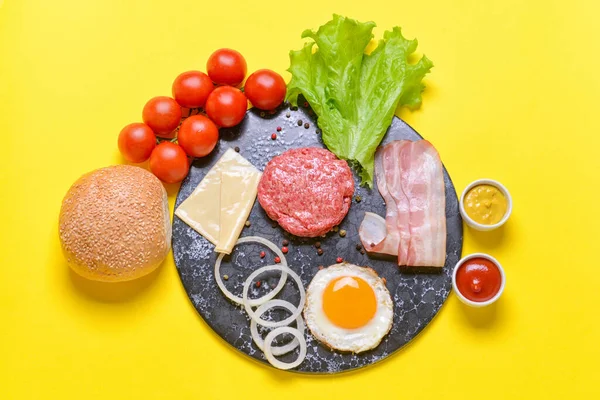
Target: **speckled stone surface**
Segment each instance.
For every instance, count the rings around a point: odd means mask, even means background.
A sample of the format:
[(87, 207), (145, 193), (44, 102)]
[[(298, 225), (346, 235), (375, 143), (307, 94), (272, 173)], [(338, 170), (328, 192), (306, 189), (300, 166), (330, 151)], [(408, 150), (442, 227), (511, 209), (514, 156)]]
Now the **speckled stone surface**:
[[(394, 319), (392, 329), (376, 349), (361, 354), (348, 354), (332, 351), (318, 342), (306, 330), (307, 358), (294, 371), (312, 373), (336, 373), (369, 365), (390, 356), (417, 335), (439, 311), (451, 290), (451, 275), (453, 266), (461, 257), (463, 236), (456, 192), (446, 170), (444, 170), (446, 192), (447, 252), (446, 264), (441, 272), (416, 272), (412, 270), (399, 270), (393, 259), (374, 258), (357, 251), (358, 229), (366, 210), (385, 216), (385, 205), (377, 189), (369, 190), (361, 187), (357, 176), (355, 195), (362, 197), (360, 202), (354, 201), (340, 228), (348, 232), (344, 238), (331, 231), (325, 238), (311, 239), (293, 238), (270, 220), (256, 200), (250, 216), (251, 227), (244, 227), (241, 236), (258, 235), (281, 246), (284, 239), (289, 239), (289, 252), (286, 257), (291, 268), (299, 274), (306, 288), (319, 267), (335, 264), (337, 256), (357, 265), (369, 265), (387, 280), (387, 285), (394, 302)], [(262, 362), (267, 363), (263, 353), (254, 345), (250, 333), (250, 321), (243, 309), (227, 300), (219, 290), (214, 279), (214, 266), (216, 258), (213, 245), (174, 215), (173, 230), (173, 247), (175, 262), (184, 287), (195, 308), (210, 327), (234, 348)], [(262, 171), (272, 157), (294, 147), (323, 147), (311, 110), (301, 107), (294, 110), (283, 108), (272, 114), (250, 110), (240, 126), (222, 131), (220, 144), (210, 156), (194, 162), (189, 175), (183, 183), (176, 201), (176, 207), (190, 195), (209, 169), (228, 148), (239, 147), (240, 153)], [(260, 266), (273, 264), (274, 254), (261, 244), (245, 244), (236, 247), (230, 257), (225, 257), (220, 274), (230, 276), (225, 284), (232, 292), (241, 296), (242, 286), (247, 276)], [(383, 142), (401, 139), (417, 140), (421, 137), (399, 118), (395, 118)], [(252, 297), (258, 297), (278, 282), (279, 273), (260, 275), (261, 288), (251, 287)], [(299, 294), (292, 279), (288, 279), (284, 288), (277, 297), (298, 304)], [(286, 311), (272, 310), (263, 317), (281, 319), (289, 315)], [(278, 358), (287, 362), (294, 361), (297, 351)], [(324, 253), (320, 257), (314, 245), (319, 240)], [(275, 340), (276, 345), (291, 340), (285, 335)], [(267, 254), (263, 260), (259, 254), (263, 249)], [(269, 330), (258, 328), (265, 337)], [(277, 140), (272, 140), (271, 133), (277, 133)]]

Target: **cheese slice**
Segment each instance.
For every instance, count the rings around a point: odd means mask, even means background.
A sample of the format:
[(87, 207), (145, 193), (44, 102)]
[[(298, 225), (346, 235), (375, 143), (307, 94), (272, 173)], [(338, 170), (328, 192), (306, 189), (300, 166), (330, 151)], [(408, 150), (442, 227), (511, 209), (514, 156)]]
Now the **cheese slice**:
[(257, 189), (261, 174), (248, 168), (233, 172), (229, 171), (222, 171), (221, 175), (220, 212), (220, 231), (219, 242), (216, 247), (215, 251), (222, 253), (230, 254), (252, 209), (257, 193)]
[(176, 215), (216, 246), (215, 251), (230, 254), (256, 199), (258, 183), (262, 174), (247, 160), (232, 149), (228, 149), (206, 175), (190, 196), (182, 202), (175, 212)]

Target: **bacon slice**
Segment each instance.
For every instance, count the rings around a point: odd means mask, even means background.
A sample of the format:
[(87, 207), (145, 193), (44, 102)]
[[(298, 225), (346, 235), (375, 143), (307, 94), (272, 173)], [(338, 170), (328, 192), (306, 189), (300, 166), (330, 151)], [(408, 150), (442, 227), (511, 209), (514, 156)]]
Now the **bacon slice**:
[(386, 219), (372, 213), (366, 213), (359, 231), (360, 240), (367, 251), (377, 253), (398, 255), (398, 265), (417, 266), (444, 266), (446, 253), (445, 192), (442, 165), (437, 151), (428, 141), (422, 140), (413, 142), (403, 140), (392, 142), (377, 151), (375, 161), (375, 171), (378, 188), (386, 203)]
[(443, 267), (445, 262), (446, 246), (445, 193), (442, 165), (436, 149), (427, 140), (418, 140), (402, 148), (400, 155), (402, 190), (409, 200), (409, 225), (410, 237), (407, 254), (406, 265), (413, 266), (436, 266)]
[(398, 248), (396, 253), (398, 256), (398, 265), (408, 265), (408, 252), (410, 241), (410, 208), (409, 199), (405, 193), (402, 183), (402, 178), (404, 173), (403, 169), (404, 167), (401, 162), (401, 157), (403, 153), (408, 154), (413, 142), (405, 140), (390, 142), (390, 150), (385, 154), (383, 166), (388, 188), (396, 206), (397, 211), (396, 228), (399, 239)]

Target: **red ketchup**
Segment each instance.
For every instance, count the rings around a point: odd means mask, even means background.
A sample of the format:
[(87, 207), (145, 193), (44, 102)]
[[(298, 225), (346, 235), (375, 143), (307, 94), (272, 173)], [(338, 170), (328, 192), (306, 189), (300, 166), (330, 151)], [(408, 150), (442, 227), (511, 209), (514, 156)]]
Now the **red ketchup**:
[(484, 302), (493, 298), (499, 292), (502, 282), (501, 274), (499, 268), (491, 261), (481, 257), (466, 260), (459, 268), (456, 275), (456, 284), (458, 289), (463, 296), (469, 300), (476, 302)]

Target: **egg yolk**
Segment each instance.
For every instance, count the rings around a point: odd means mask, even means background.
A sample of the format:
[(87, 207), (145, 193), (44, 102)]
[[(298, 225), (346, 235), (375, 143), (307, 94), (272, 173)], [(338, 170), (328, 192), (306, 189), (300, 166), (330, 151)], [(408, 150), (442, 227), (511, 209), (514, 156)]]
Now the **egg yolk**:
[(331, 281), (327, 286), (323, 294), (323, 310), (328, 319), (334, 324), (339, 327), (347, 329), (356, 329), (364, 326), (374, 317), (377, 307), (377, 303), (375, 294), (371, 286), (364, 280), (358, 277), (352, 276), (344, 276)]

